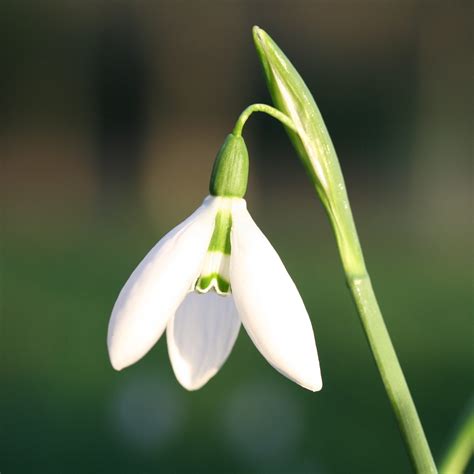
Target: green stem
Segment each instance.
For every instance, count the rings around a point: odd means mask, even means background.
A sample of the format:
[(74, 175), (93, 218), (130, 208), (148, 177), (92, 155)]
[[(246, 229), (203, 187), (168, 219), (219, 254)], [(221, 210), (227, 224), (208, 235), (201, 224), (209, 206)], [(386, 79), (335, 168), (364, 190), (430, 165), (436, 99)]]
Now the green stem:
[(344, 199), (347, 205), (335, 213), (326, 207), (334, 230), (347, 282), (353, 298), (371, 350), (386, 390), (390, 403), (395, 414), (409, 454), (417, 473), (437, 473), (436, 467), (415, 406), (385, 323), (376, 298), (365, 264), (363, 255), (348, 199)]
[(363, 277), (347, 274), (347, 281), (358, 311), (371, 349), (400, 428), (408, 449), (409, 454), (418, 473), (437, 473), (436, 468), (419, 418), (407, 384), (381, 313), (373, 289), (369, 276), (367, 272)]
[(336, 238), (347, 282), (357, 309), (364, 331), (391, 404), (396, 417), (410, 457), (417, 473), (436, 473), (437, 470), (422, 425), (388, 331), (378, 304), (365, 263), (362, 251), (347, 194), (344, 191), (346, 205), (336, 211), (327, 208)]
[(290, 118), (286, 115), (273, 107), (266, 104), (257, 103), (249, 106), (241, 113), (237, 121), (233, 131), (233, 134), (237, 136), (241, 136), (243, 128), (246, 122), (252, 113), (257, 112), (262, 112), (267, 114), (273, 117), (278, 120), (292, 130), (297, 131), (295, 126)]
[(470, 459), (474, 454), (474, 402), (471, 402), (469, 409), (462, 421), (460, 426), (450, 446), (447, 451), (441, 464), (440, 471), (441, 474), (463, 473)]

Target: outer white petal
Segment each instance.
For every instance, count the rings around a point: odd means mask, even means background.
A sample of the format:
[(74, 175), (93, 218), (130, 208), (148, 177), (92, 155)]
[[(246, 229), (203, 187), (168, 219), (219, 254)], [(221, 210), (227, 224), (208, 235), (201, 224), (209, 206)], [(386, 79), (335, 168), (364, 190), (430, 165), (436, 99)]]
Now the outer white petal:
[(170, 318), (176, 311), (198, 275), (213, 232), (215, 213), (215, 200), (208, 197), (200, 207), (187, 219), (163, 237), (145, 257), (132, 274), (121, 291), (113, 309), (108, 329), (108, 344), (109, 354), (113, 367), (118, 370), (132, 364), (145, 355), (161, 336)]
[(237, 337), (240, 327), (240, 320), (232, 296), (221, 296), (212, 291), (204, 294), (200, 294), (196, 292), (189, 293), (179, 308), (174, 318), (170, 319), (167, 329), (167, 339), (169, 356), (177, 379), (187, 390), (196, 390), (200, 388), (212, 377), (216, 374), (229, 355)]
[(250, 216), (243, 202), (233, 207), (233, 224), (231, 234), (231, 245), (232, 249), (230, 267), (231, 287), (239, 315), (247, 332), (258, 349), (271, 365), (284, 375), (304, 387), (314, 391), (321, 390), (322, 384), (319, 362), (312, 326), (303, 302), (296, 287), (275, 250)]

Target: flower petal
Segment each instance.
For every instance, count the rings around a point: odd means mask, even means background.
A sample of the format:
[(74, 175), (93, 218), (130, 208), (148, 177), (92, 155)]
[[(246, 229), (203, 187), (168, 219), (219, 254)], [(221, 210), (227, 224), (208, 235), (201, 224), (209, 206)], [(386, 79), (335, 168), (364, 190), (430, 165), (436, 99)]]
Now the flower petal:
[(275, 250), (253, 220), (243, 204), (233, 208), (233, 224), (231, 232), (231, 254), (230, 271), (231, 287), (239, 315), (246, 330), (258, 349), (271, 365), (284, 375), (304, 387), (314, 391), (320, 390), (322, 386), (318, 356), (311, 323), (303, 302), (296, 287)]
[(193, 292), (187, 296), (177, 311), (175, 317), (169, 320), (167, 331), (167, 340), (170, 359), (177, 379), (187, 390), (196, 390), (202, 387), (209, 379), (215, 375), (228, 357), (238, 335), (240, 327), (240, 322), (232, 296), (221, 296), (212, 291), (204, 294)]
[(118, 370), (132, 364), (145, 355), (161, 336), (170, 318), (176, 311), (198, 275), (212, 235), (216, 210), (213, 198), (207, 198), (201, 206), (187, 219), (163, 237), (146, 256), (132, 274), (121, 291), (113, 309), (108, 329), (108, 344), (109, 354), (113, 367)]

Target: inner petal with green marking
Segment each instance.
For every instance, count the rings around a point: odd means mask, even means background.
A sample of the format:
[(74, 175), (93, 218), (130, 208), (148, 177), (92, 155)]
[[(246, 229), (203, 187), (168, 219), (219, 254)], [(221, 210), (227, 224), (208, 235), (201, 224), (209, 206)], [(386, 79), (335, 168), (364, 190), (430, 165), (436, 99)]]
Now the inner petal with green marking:
[(206, 293), (210, 290), (214, 290), (221, 295), (228, 295), (231, 293), (230, 282), (230, 256), (231, 252), (230, 233), (232, 222), (232, 217), (230, 209), (221, 209), (216, 214), (214, 231), (212, 236), (199, 278), (197, 280), (194, 289), (201, 293)]

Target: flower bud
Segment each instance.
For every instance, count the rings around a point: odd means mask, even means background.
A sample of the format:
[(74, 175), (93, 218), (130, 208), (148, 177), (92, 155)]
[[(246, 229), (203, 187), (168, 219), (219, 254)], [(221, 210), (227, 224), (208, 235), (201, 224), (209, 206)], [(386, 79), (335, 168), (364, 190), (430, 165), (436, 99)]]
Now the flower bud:
[(309, 173), (321, 197), (325, 200), (338, 193), (341, 188), (342, 177), (337, 157), (330, 137), (319, 110), (310, 91), (301, 77), (290, 61), (278, 46), (266, 32), (256, 26), (253, 29), (254, 40), (263, 68), (268, 88), (275, 106), (292, 120), (298, 133), (287, 128), (288, 133), (305, 167)]
[[(254, 42), (262, 64), (268, 88), (275, 106), (292, 120), (295, 130), (286, 127), (287, 132), (304, 165), (329, 216), (345, 261), (352, 268), (357, 267), (357, 272), (363, 274), (365, 269), (357, 236), (343, 177), (335, 150), (324, 121), (312, 95), (302, 78), (287, 57), (265, 31), (255, 26), (253, 30)], [(351, 261), (357, 261), (358, 265)]]

